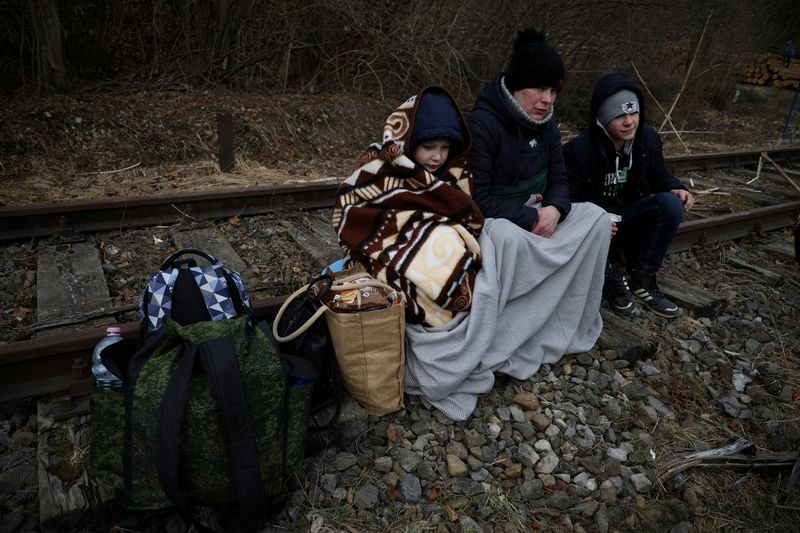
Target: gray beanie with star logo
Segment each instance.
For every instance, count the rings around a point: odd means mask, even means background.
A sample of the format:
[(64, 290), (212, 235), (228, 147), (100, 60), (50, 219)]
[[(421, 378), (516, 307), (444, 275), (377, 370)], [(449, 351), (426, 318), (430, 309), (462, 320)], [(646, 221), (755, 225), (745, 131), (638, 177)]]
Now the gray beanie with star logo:
[(605, 99), (598, 109), (597, 120), (605, 127), (611, 120), (622, 115), (637, 113), (640, 111), (639, 103), (637, 95), (632, 91), (624, 89), (617, 92)]

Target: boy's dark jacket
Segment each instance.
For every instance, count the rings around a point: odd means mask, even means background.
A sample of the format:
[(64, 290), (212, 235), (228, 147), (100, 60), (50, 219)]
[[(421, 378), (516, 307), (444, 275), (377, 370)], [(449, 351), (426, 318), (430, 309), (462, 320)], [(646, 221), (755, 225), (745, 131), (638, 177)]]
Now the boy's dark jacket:
[(531, 179), (543, 169), (548, 169), (547, 186), (543, 194), (543, 206), (553, 205), (560, 210), (562, 222), (570, 211), (569, 186), (565, 171), (560, 135), (554, 117), (538, 128), (521, 122), (506, 106), (500, 85), (503, 74), (487, 87), (477, 101), (467, 120), (472, 138), (472, 147), (469, 158), (469, 167), (473, 174), (473, 198), (485, 217), (508, 219), (529, 232), (538, 220), (538, 209), (493, 197), (489, 193), (492, 186), (505, 185), (516, 185), (523, 180)]
[(612, 141), (606, 133), (597, 123), (597, 115), (599, 107), (607, 97), (623, 89), (633, 91), (638, 97), (640, 109), (639, 126), (634, 140), (632, 152), (633, 163), (628, 175), (628, 183), (623, 190), (622, 206), (626, 207), (637, 200), (661, 192), (666, 192), (672, 189), (687, 189), (684, 185), (670, 173), (665, 164), (660, 137), (654, 128), (645, 123), (645, 118), (642, 93), (635, 81), (630, 77), (620, 72), (603, 77), (596, 85), (591, 101), (588, 129), (564, 146), (564, 154), (569, 180), (571, 201), (576, 202), (592, 202), (602, 206), (602, 198), (605, 176), (614, 159), (616, 152)]

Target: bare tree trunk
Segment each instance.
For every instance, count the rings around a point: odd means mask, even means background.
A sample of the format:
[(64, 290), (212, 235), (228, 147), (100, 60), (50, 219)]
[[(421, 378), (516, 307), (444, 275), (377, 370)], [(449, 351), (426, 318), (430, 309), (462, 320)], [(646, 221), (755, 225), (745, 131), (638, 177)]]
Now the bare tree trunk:
[(62, 48), (62, 35), (56, 0), (30, 0), (29, 4), (32, 17), (36, 42), (36, 58), (35, 56), (37, 85), (40, 90), (53, 87), (57, 89), (64, 89), (68, 86), (67, 71)]

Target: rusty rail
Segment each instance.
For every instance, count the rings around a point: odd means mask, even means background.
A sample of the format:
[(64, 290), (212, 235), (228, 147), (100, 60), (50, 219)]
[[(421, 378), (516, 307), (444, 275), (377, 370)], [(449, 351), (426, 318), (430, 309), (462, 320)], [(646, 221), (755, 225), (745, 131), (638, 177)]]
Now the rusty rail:
[[(70, 396), (87, 392), (93, 380), (88, 380), (91, 364), (91, 357), (94, 346), (105, 334), (105, 326), (52, 337), (45, 337), (4, 344), (0, 344), (0, 403), (8, 402), (30, 397), (49, 396)], [(270, 319), (276, 315), (286, 296), (252, 301), (252, 305), (256, 316), (263, 319)], [(120, 325), (123, 336), (134, 339), (140, 337), (139, 322), (129, 322)]]
[(176, 223), (191, 218), (209, 220), (229, 217), (238, 215), (247, 216), (262, 214), (272, 210), (315, 209), (333, 206), (339, 180), (332, 179), (318, 182), (274, 187), (231, 189), (222, 191), (190, 193), (178, 195), (115, 200), (73, 202), (69, 203), (0, 207), (0, 242), (19, 240), (56, 235), (71, 235)]
[[(249, 216), (262, 214), (271, 210), (312, 209), (332, 207), (340, 179), (270, 187), (231, 189), (215, 192), (201, 192), (178, 195), (102, 201), (84, 201), (60, 204), (47, 204), (0, 207), (0, 242), (22, 240), (53, 235), (70, 235), (175, 223), (191, 218), (207, 220), (225, 218), (238, 215)], [(778, 148), (762, 150), (667, 157), (668, 162), (673, 171), (699, 170), (731, 166), (756, 165), (762, 151), (769, 153), (771, 158), (778, 161), (800, 160), (800, 148)]]

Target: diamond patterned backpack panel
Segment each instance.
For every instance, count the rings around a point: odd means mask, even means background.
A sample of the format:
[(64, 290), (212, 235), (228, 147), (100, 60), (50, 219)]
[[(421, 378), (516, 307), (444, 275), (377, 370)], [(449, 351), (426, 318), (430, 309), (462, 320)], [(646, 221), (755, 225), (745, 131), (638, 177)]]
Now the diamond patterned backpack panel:
[[(164, 319), (170, 318), (182, 325), (186, 325), (201, 321), (228, 319), (240, 315), (252, 313), (250, 302), (240, 276), (237, 272), (227, 269), (212, 255), (197, 249), (182, 249), (172, 254), (165, 259), (159, 270), (151, 275), (140, 300), (139, 315), (142, 322), (142, 334), (160, 329), (164, 323)], [(209, 264), (198, 265), (196, 259), (186, 256), (195, 256), (205, 259)]]

